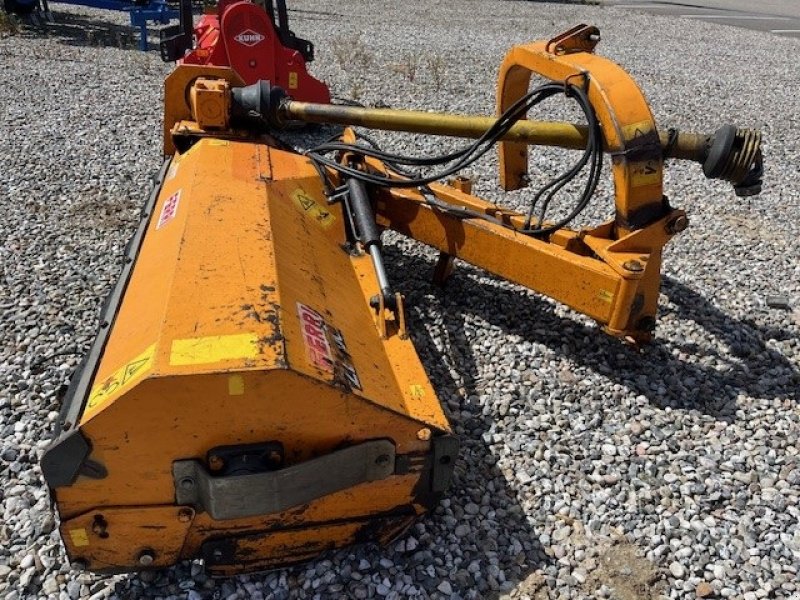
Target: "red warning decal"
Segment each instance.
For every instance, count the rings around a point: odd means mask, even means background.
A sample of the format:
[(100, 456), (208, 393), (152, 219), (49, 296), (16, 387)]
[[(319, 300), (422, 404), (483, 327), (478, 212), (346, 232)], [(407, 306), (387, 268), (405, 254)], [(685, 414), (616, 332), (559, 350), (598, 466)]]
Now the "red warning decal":
[(298, 302), (297, 307), (301, 328), (309, 362), (320, 370), (333, 375), (334, 379), (339, 381), (350, 388), (362, 389), (361, 383), (348, 351), (341, 331), (329, 325), (317, 311), (303, 304)]
[(163, 205), (156, 229), (160, 229), (174, 218), (177, 213), (181, 192), (180, 189), (167, 199)]

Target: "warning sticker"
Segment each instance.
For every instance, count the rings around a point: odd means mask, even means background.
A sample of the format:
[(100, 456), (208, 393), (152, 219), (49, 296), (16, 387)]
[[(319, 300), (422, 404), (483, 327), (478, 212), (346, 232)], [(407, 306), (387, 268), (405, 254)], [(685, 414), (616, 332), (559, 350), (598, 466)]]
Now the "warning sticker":
[(321, 227), (325, 229), (329, 228), (336, 220), (334, 215), (328, 210), (320, 205), (302, 189), (296, 189), (291, 195), (293, 202), (298, 209), (305, 214)]
[(649, 160), (651, 161), (630, 162), (631, 182), (631, 187), (642, 187), (650, 185), (657, 185), (662, 181), (662, 176), (659, 162), (655, 160)]
[(599, 299), (605, 302), (611, 303), (614, 298), (614, 294), (610, 291), (602, 289), (598, 291), (597, 296)]
[(211, 364), (223, 361), (255, 359), (259, 356), (258, 334), (253, 333), (237, 334), (199, 337), (173, 340), (171, 347), (170, 364), (176, 366)]
[(348, 351), (341, 331), (329, 325), (317, 311), (303, 304), (298, 302), (297, 307), (303, 337), (309, 362), (319, 369), (334, 376), (334, 380), (344, 382), (349, 388), (362, 389), (361, 383)]
[(649, 120), (646, 120), (637, 122), (621, 127), (624, 139), (628, 141), (646, 137), (653, 134), (654, 130), (653, 125), (653, 121)]
[(96, 383), (91, 392), (84, 411), (84, 415), (101, 407), (130, 388), (134, 383), (142, 378), (152, 367), (156, 345), (152, 344), (140, 354), (118, 369), (111, 375)]
[(298, 89), (298, 73), (294, 71), (290, 71), (288, 79), (288, 86), (290, 90)]
[(419, 384), (411, 384), (409, 387), (409, 393), (412, 398), (418, 400), (423, 398), (425, 394), (425, 390), (423, 386)]
[(160, 216), (156, 228), (158, 230), (167, 224), (176, 216), (180, 199), (181, 191), (183, 190), (179, 190), (171, 195), (165, 202), (162, 208)]
[(635, 188), (661, 184), (662, 179), (662, 151), (658, 135), (651, 120), (644, 120), (621, 127), (626, 159), (629, 164), (630, 186)]
[(78, 528), (69, 530), (70, 537), (74, 546), (77, 547), (84, 547), (89, 545), (89, 539), (85, 528)]

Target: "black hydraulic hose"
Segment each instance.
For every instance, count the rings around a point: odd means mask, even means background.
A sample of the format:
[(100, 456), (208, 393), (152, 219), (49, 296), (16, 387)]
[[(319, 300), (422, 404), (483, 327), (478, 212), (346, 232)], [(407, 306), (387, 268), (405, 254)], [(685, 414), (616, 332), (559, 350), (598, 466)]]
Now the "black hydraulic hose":
[[(557, 93), (564, 93), (578, 103), (588, 122), (586, 148), (577, 163), (537, 191), (532, 201), (523, 228), (502, 224), (526, 235), (546, 235), (566, 225), (584, 210), (595, 193), (602, 167), (602, 138), (598, 120), (584, 88), (564, 83), (549, 83), (536, 88), (515, 102), (497, 120), (480, 138), (463, 148), (440, 156), (426, 157), (406, 156), (383, 151), (369, 138), (360, 135), (370, 146), (330, 141), (305, 152), (322, 176), (330, 192), (330, 184), (325, 167), (337, 172), (350, 180), (391, 188), (420, 188), (424, 191), (427, 185), (457, 173), (483, 156), (521, 118), (533, 107)], [(588, 163), (589, 171), (583, 191), (576, 205), (566, 217), (551, 225), (544, 226), (546, 213), (556, 194), (583, 171)], [(388, 170), (401, 178), (393, 177), (386, 173), (362, 170), (325, 155), (329, 153), (349, 153), (365, 158), (369, 157), (382, 161)], [(496, 221), (487, 215), (446, 208), (445, 203), (428, 199), (428, 204), (433, 208), (461, 218), (479, 218)], [(444, 166), (436, 174), (425, 176), (415, 176), (399, 165), (415, 167)], [(538, 226), (531, 227), (534, 210), (542, 199), (538, 217)]]

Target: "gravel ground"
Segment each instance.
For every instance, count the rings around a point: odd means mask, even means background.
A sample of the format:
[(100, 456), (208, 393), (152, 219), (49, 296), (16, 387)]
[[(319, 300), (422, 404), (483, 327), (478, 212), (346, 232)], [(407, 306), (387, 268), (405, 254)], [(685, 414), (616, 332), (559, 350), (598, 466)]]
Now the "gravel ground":
[[(294, 29), (318, 45), (314, 71), (332, 85), (335, 95), (372, 103), (481, 113), (492, 110), (496, 69), (509, 45), (546, 37), (579, 22), (596, 23), (605, 37), (598, 51), (628, 67), (646, 92), (660, 124), (710, 132), (727, 120), (763, 129), (767, 142), (767, 186), (762, 197), (738, 201), (726, 185), (706, 181), (694, 165), (670, 165), (665, 188), (673, 203), (688, 210), (693, 223), (668, 249), (656, 342), (639, 352), (601, 334), (591, 322), (548, 300), (461, 264), (444, 292), (428, 282), (435, 255), (408, 241), (389, 238), (390, 275), (407, 296), (416, 345), (463, 442), (453, 490), (439, 508), (392, 548), (352, 547), (296, 569), (219, 581), (206, 579), (199, 564), (183, 564), (162, 573), (98, 578), (67, 567), (37, 462), (59, 407), (57, 394), (74, 367), (93, 336), (100, 304), (116, 278), (124, 245), (133, 230), (148, 178), (160, 164), (161, 79), (169, 70), (154, 53), (94, 46), (105, 23), (125, 16), (57, 6), (58, 28), (0, 39), (0, 311), (0, 598), (30, 598), (407, 598), (800, 598), (800, 459), (796, 442), (800, 433), (800, 311), (769, 308), (764, 299), (778, 293), (800, 308), (800, 105), (796, 57), (800, 41), (704, 23), (633, 14), (608, 8), (491, 1), (420, 3), (297, 0), (291, 3)], [(563, 167), (563, 153), (536, 150), (531, 159), (535, 182)], [(493, 157), (472, 168), (480, 193), (499, 200)], [(447, 144), (389, 134), (381, 137), (394, 149), (433, 151)], [(598, 219), (611, 211), (607, 184), (588, 216)], [(529, 196), (517, 191), (504, 201), (521, 207)], [(556, 105), (547, 116), (569, 115)]]

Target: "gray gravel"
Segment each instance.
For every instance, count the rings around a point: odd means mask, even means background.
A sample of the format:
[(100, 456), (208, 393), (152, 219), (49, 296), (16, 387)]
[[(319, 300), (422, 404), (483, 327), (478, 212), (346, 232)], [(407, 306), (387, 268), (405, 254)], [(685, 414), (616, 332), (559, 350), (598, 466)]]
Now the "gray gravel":
[[(83, 350), (92, 339), (101, 300), (113, 283), (149, 177), (159, 165), (161, 81), (168, 70), (153, 53), (87, 46), (85, 30), (125, 16), (71, 9), (48, 36), (32, 33), (0, 40), (0, 310), (0, 597), (7, 598), (392, 598), (799, 598), (800, 555), (800, 426), (800, 259), (800, 106), (796, 57), (800, 41), (703, 23), (632, 14), (608, 8), (509, 2), (380, 3), (292, 1), (294, 30), (317, 43), (315, 72), (331, 83), (335, 94), (373, 104), (477, 112), (491, 111), (497, 66), (509, 45), (545, 37), (579, 22), (597, 23), (604, 35), (599, 50), (629, 68), (643, 87), (661, 124), (705, 131), (729, 120), (763, 129), (767, 142), (767, 188), (760, 198), (738, 201), (725, 185), (705, 181), (695, 166), (671, 165), (665, 187), (674, 204), (688, 209), (693, 224), (668, 249), (656, 342), (639, 352), (601, 334), (591, 322), (552, 302), (461, 264), (445, 292), (428, 282), (435, 255), (414, 243), (389, 237), (390, 275), (408, 297), (414, 341), (463, 442), (453, 489), (441, 506), (392, 548), (352, 547), (294, 569), (221, 581), (206, 580), (199, 564), (185, 564), (157, 574), (100, 578), (72, 571), (66, 565), (37, 462), (59, 408), (58, 393), (79, 358), (65, 353)], [(536, 150), (531, 158), (535, 182), (563, 167), (563, 153)], [(480, 193), (499, 200), (493, 157), (472, 168)], [(386, 134), (388, 147), (429, 152), (452, 144)], [(608, 215), (610, 187), (605, 184), (589, 218)], [(767, 308), (765, 298), (784, 295), (795, 311)], [(503, 201), (523, 207), (527, 192), (516, 192)], [(556, 106), (547, 116), (570, 115)]]

